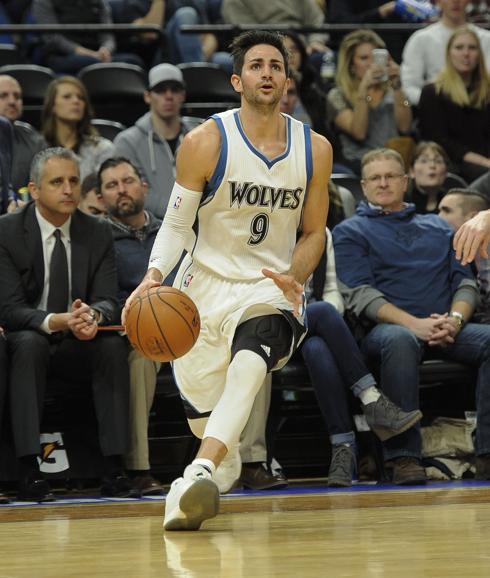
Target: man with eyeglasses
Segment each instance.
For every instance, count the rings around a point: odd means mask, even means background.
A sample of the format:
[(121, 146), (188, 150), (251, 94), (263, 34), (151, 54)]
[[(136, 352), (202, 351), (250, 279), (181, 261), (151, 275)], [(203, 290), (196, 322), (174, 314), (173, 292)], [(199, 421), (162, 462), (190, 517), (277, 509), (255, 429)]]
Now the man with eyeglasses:
[[(477, 479), (490, 479), (490, 326), (469, 323), (479, 299), (478, 289), (471, 270), (458, 261), (452, 249), (452, 228), (436, 215), (415, 213), (415, 205), (403, 201), (407, 186), (407, 178), (402, 157), (391, 149), (376, 149), (366, 154), (362, 161), (362, 185), (366, 200), (360, 203), (355, 215), (339, 224), (333, 232), (337, 271), (346, 304), (365, 324), (368, 330), (361, 343), (362, 350), (370, 360), (380, 365), (381, 385), (388, 397), (405, 411), (418, 409), (419, 362), (426, 357), (450, 359), (475, 366), (478, 370), (477, 426), (475, 447)], [(393, 483), (401, 485), (426, 483), (425, 471), (421, 464), (421, 438), (419, 429), (415, 427), (384, 443), (384, 458), (393, 468)]]
[(115, 156), (122, 156), (128, 158), (138, 168), (149, 188), (144, 207), (160, 219), (164, 216), (175, 180), (175, 157), (176, 151), (184, 135), (200, 124), (200, 119), (181, 118), (181, 110), (186, 94), (182, 72), (174, 65), (163, 63), (152, 68), (149, 72), (149, 86), (143, 97), (150, 110), (137, 120), (135, 125), (119, 133), (114, 140)]

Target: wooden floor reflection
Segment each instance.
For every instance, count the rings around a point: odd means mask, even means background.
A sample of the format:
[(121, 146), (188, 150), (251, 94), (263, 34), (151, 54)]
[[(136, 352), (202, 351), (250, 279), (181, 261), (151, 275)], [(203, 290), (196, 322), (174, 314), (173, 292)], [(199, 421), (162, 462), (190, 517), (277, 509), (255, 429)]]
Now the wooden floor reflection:
[(490, 503), (472, 503), (404, 505), (402, 492), (399, 505), (377, 506), (375, 494), (371, 507), (307, 510), (224, 513), (206, 523), (200, 532), (163, 533), (161, 515), (80, 519), (68, 517), (38, 521), (17, 521), (0, 524), (0, 578), (77, 578), (81, 577), (134, 578), (256, 578), (279, 577), (285, 578), (362, 577), (376, 578), (461, 577), (477, 578), (490, 576)]

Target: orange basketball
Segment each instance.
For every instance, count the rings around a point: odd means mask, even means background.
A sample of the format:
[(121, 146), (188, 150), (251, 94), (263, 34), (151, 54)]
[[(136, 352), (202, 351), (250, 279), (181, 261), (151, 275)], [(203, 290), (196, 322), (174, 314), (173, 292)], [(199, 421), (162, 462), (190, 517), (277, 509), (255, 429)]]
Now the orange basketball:
[(134, 300), (128, 312), (126, 320), (126, 330), (128, 338), (134, 348), (144, 356), (154, 361), (165, 362), (179, 358), (189, 351), (197, 340), (200, 329), (200, 318), (199, 313), (194, 303), (186, 294), (179, 290), (171, 287), (162, 286), (149, 289), (145, 293)]

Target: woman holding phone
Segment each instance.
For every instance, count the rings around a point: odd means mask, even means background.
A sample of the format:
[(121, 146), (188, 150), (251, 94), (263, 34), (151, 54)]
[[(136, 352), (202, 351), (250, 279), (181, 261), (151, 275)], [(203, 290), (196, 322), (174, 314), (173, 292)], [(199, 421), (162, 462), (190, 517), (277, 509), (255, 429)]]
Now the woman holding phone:
[(360, 161), (364, 154), (374, 148), (385, 146), (387, 141), (391, 138), (411, 133), (412, 115), (410, 105), (401, 87), (399, 67), (390, 56), (382, 39), (374, 31), (362, 29), (354, 31), (343, 38), (339, 49), (336, 80), (337, 86), (330, 91), (327, 98), (329, 119), (339, 133), (344, 158), (355, 173), (360, 175)]
[(469, 182), (473, 181), (490, 169), (490, 78), (487, 72), (478, 35), (470, 27), (461, 27), (454, 31), (447, 44), (445, 65), (433, 83), (427, 85), (423, 88), (419, 104), (420, 127), (422, 138), (438, 142), (447, 152), (456, 172)]

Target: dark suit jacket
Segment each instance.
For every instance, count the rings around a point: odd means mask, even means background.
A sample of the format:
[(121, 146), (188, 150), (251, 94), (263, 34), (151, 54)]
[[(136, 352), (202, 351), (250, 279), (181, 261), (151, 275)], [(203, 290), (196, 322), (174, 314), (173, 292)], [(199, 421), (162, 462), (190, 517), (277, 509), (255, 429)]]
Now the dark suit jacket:
[[(42, 295), (44, 283), (44, 263), (40, 229), (35, 214), (35, 203), (30, 201), (21, 211), (0, 217), (0, 319), (8, 330), (38, 329), (49, 312), (36, 309)], [(118, 309), (117, 298), (118, 286), (111, 226), (106, 222), (84, 214), (78, 210), (73, 214), (70, 228), (71, 250), (72, 300), (79, 298), (102, 313), (105, 323), (111, 324), (117, 316)]]
[(0, 116), (0, 214), (7, 211), (9, 191), (10, 191), (10, 186), (13, 152), (13, 131), (11, 123), (5, 118)]

